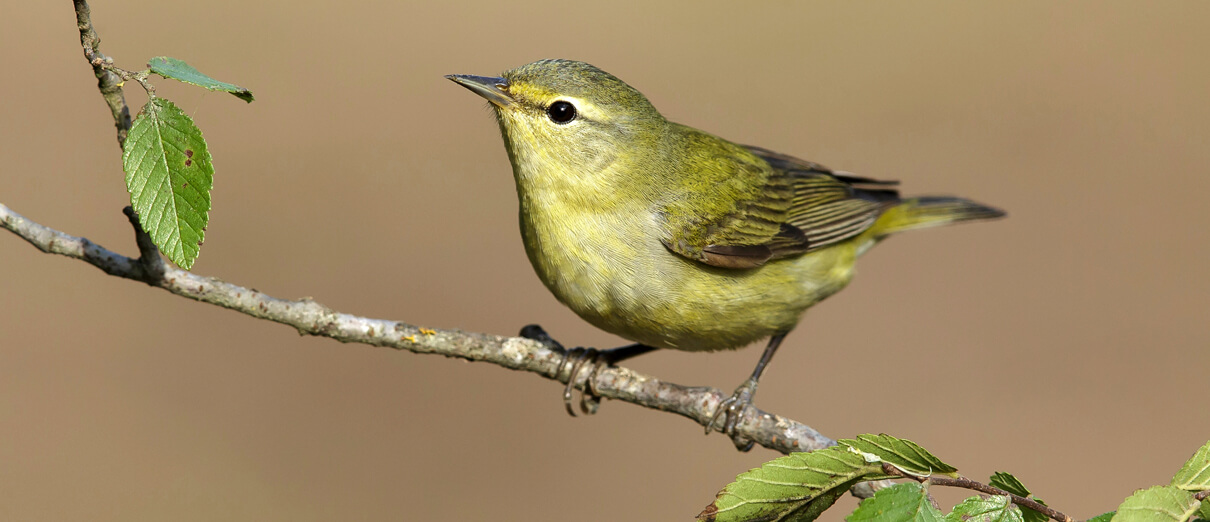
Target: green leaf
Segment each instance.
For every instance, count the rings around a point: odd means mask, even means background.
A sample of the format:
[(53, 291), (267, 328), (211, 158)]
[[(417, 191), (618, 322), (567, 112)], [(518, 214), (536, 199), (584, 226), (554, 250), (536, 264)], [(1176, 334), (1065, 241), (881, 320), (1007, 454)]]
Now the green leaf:
[(211, 159), (201, 132), (187, 115), (167, 99), (153, 98), (142, 108), (125, 141), (123, 158), (126, 181), (133, 207), (138, 214), (141, 225), (161, 251), (180, 267), (190, 269), (198, 255), (207, 222), (213, 178)]
[(738, 476), (736, 480), (718, 493), (717, 498), (698, 515), (698, 520), (723, 522), (728, 521), (775, 520), (803, 522), (813, 520), (829, 507), (853, 485), (861, 481), (888, 478), (882, 471), (880, 462), (871, 462), (843, 447), (832, 447), (805, 453), (794, 453), (771, 461)]
[[(1030, 497), (1031, 493), (1029, 489), (1014, 476), (1006, 472), (995, 472), (991, 477), (989, 483), (992, 486), (1025, 498), (1029, 498), (1045, 506), (1045, 502), (1035, 497)], [(1019, 506), (1021, 510), (1025, 522), (1044, 522), (1050, 518), (1047, 515), (1029, 508)]]
[(1207, 500), (1202, 500), (1202, 509), (1198, 509), (1198, 517), (1193, 520), (1198, 521), (1203, 520), (1210, 521), (1210, 499), (1205, 499)]
[(1009, 473), (1005, 472), (995, 472), (990, 478), (989, 485), (1017, 495), (1023, 497), (1028, 497), (1031, 491), (1023, 485), (1016, 477)]
[(864, 499), (853, 513), (845, 519), (849, 522), (864, 522), (868, 521), (887, 522), (941, 522), (945, 516), (929, 501), (926, 488), (915, 482), (907, 482), (882, 489), (876, 492), (873, 497)]
[(1210, 441), (1198, 449), (1195, 453), (1175, 475), (1171, 484), (1181, 489), (1197, 492), (1210, 489)]
[(1137, 491), (1118, 507), (1117, 514), (1111, 519), (1115, 522), (1184, 522), (1190, 519), (1199, 508), (1199, 502), (1195, 500), (1192, 493), (1173, 486), (1156, 486), (1148, 489)]
[(837, 442), (842, 446), (846, 446), (864, 454), (870, 454), (910, 474), (925, 476), (940, 474), (954, 476), (957, 469), (941, 461), (930, 453), (911, 441), (896, 438), (885, 434), (875, 435), (860, 435), (855, 439), (842, 439)]
[(1097, 516), (1090, 519), (1085, 522), (1110, 522), (1115, 515), (1116, 515), (1116, 511), (1111, 511)]
[(997, 495), (985, 498), (979, 497), (971, 497), (958, 504), (951, 513), (944, 519), (948, 522), (1023, 522), (1023, 515), (1021, 510), (1011, 502), (1010, 497)]
[(253, 100), (253, 95), (249, 90), (234, 84), (219, 81), (209, 77), (181, 60), (169, 57), (153, 57), (148, 64), (151, 71), (165, 78), (172, 79), (202, 87), (212, 91), (218, 90), (228, 92), (250, 104)]
[[(1025, 507), (1018, 506), (1022, 514), (1024, 522), (1045, 522), (1049, 520), (1049, 516), (1035, 510)], [(1038, 499), (1034, 499), (1034, 500), (1043, 503)]]

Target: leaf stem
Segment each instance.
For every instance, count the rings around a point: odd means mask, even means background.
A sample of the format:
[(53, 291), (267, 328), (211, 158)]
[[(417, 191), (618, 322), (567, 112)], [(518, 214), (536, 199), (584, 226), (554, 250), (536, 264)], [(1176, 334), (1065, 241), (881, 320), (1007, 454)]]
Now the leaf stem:
[(907, 478), (931, 485), (958, 487), (978, 491), (985, 494), (1010, 497), (1014, 504), (1037, 511), (1046, 515), (1050, 518), (1060, 522), (1074, 522), (1071, 517), (1031, 499), (1014, 494), (1007, 491), (963, 477), (956, 478), (936, 476), (920, 477), (907, 473), (891, 464), (883, 462), (882, 469), (887, 474)]
[(142, 86), (150, 98), (156, 98), (155, 87), (147, 80), (150, 74), (150, 70), (134, 71), (129, 71), (113, 65), (111, 58), (107, 61), (101, 64), (101, 67), (118, 75), (124, 80), (134, 80)]
[(112, 59), (99, 51), (100, 38), (92, 24), (90, 9), (85, 0), (74, 0), (78, 28), (81, 35), (81, 42), (86, 58), (100, 82), (99, 88), (114, 113), (114, 118), (118, 123), (120, 143), (124, 143), (126, 134), (131, 126), (130, 116), (121, 89), (124, 81), (134, 80), (142, 86), (151, 98), (155, 98), (155, 87), (147, 81), (151, 70), (129, 71), (115, 66)]

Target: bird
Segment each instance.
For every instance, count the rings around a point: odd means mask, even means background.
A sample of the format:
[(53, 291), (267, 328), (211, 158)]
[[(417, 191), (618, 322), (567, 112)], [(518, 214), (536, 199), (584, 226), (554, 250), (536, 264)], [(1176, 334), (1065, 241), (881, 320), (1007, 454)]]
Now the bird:
[[(590, 324), (636, 343), (611, 350), (580, 352), (563, 396), (569, 412), (572, 386), (587, 353), (597, 368), (657, 349), (703, 352), (737, 349), (768, 338), (765, 349), (750, 377), (719, 405), (706, 428), (708, 434), (718, 425), (742, 451), (753, 445), (735, 429), (752, 402), (762, 374), (785, 337), (794, 329), (807, 309), (844, 288), (852, 279), (857, 258), (884, 238), (902, 231), (1003, 217), (1004, 211), (963, 198), (947, 196), (900, 197), (896, 182), (863, 177), (756, 146), (738, 144), (665, 118), (643, 94), (618, 78), (586, 62), (549, 58), (508, 70), (500, 76), (449, 75), (445, 77), (486, 99), (498, 123), (516, 183), (521, 233), (527, 256), (539, 278), (557, 299)], [(538, 327), (531, 325), (522, 335), (554, 342)]]

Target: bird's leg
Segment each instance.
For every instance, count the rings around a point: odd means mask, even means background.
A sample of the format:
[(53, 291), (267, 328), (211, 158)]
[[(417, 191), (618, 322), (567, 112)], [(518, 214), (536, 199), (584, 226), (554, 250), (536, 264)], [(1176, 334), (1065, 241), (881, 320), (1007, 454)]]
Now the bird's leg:
[(771, 337), (750, 378), (737, 388), (733, 395), (721, 402), (706, 427), (706, 434), (710, 433), (721, 416), (725, 415), (725, 420), (722, 428), (722, 432), (730, 436), (737, 449), (746, 452), (753, 447), (754, 441), (736, 434), (735, 430), (745, 411), (752, 403), (753, 397), (757, 389), (759, 379), (788, 332), (782, 332)]
[(572, 365), (571, 370), (563, 395), (566, 410), (572, 417), (577, 416), (572, 404), (573, 392), (580, 373), (586, 364), (591, 363), (581, 396), (580, 409), (585, 415), (594, 414), (599, 406), (600, 398), (592, 388), (592, 382), (597, 372), (603, 367), (655, 350), (655, 347), (639, 344), (634, 344), (606, 350), (578, 347), (568, 350), (552, 338), (538, 325), (532, 324), (524, 327), (520, 332), (520, 336), (541, 342), (546, 345), (564, 351), (564, 357), (558, 368), (557, 374), (561, 374), (565, 365), (570, 361)]

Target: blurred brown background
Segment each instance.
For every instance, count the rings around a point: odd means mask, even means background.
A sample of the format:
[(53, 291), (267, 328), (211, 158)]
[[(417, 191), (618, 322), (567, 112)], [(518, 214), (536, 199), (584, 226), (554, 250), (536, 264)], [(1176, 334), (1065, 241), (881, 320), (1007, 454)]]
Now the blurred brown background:
[[(1210, 436), (1206, 376), (1210, 361), (1210, 275), (1204, 205), (1208, 189), (1210, 4), (1193, 2), (953, 3), (652, 3), (481, 2), (476, 5), (354, 2), (173, 3), (130, 1), (92, 3), (103, 51), (130, 69), (159, 54), (177, 57), (216, 77), (252, 88), (255, 104), (158, 79), (159, 91), (193, 115), (208, 139), (217, 170), (208, 237), (195, 270), (287, 298), (310, 296), (341, 311), (504, 335), (537, 321), (566, 343), (609, 347), (623, 341), (595, 330), (558, 304), (532, 274), (518, 238), (514, 184), (495, 124), (479, 99), (441, 77), (450, 73), (493, 74), (540, 58), (565, 57), (593, 62), (643, 90), (669, 119), (869, 176), (904, 180), (905, 193), (955, 193), (1009, 209), (1008, 220), (904, 235), (870, 252), (850, 288), (808, 313), (765, 377), (756, 403), (838, 437), (881, 431), (917, 441), (975, 478), (1012, 470), (1052, 505), (1082, 518), (1111, 509), (1134, 489), (1163, 482)], [(559, 384), (490, 366), (297, 336), (293, 330), (110, 277), (80, 262), (42, 254), (6, 232), (0, 242), (0, 520), (687, 520), (735, 475), (776, 455), (764, 449), (742, 454), (683, 418), (609, 402), (596, 417), (571, 419), (562, 410)], [(119, 209), (128, 202), (111, 121), (81, 53), (70, 2), (11, 2), (1, 15), (0, 202), (37, 221), (133, 255), (132, 234)], [(760, 356), (754, 348), (725, 354), (656, 353), (630, 365), (674, 382), (733, 389)], [(134, 85), (126, 92), (135, 109), (146, 99)]]

